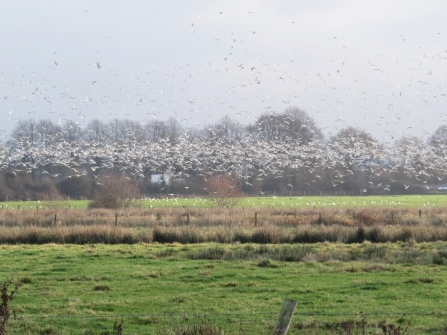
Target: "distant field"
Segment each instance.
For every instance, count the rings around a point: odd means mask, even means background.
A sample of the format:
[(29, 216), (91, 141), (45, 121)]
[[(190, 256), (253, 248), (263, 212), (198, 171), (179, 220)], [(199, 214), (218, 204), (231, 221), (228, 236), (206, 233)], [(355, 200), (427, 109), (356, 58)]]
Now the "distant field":
[[(124, 333), (157, 333), (155, 329), (180, 327), (170, 314), (183, 315), (182, 322), (196, 314), (216, 315), (254, 313), (270, 313), (267, 317), (271, 327), (285, 297), (299, 301), (290, 333), (303, 333), (303, 327), (315, 328), (320, 321), (326, 335), (329, 326), (352, 321), (355, 313), (364, 312), (376, 324), (389, 324), (418, 330), (410, 333), (441, 332), (445, 326), (444, 317), (435, 315), (447, 311), (447, 243), (409, 243), (373, 244), (369, 243), (345, 245), (329, 243), (308, 245), (266, 245), (240, 244), (226, 245), (206, 244), (185, 246), (174, 244), (101, 245), (5, 245), (1, 246), (0, 261), (0, 281), (11, 276), (23, 283), (12, 304), (19, 318), (11, 321), (11, 334), (102, 334), (111, 331), (115, 315), (123, 315)], [(263, 324), (255, 324), (251, 321), (247, 334), (270, 334)], [(226, 327), (239, 327), (227, 317), (223, 322)]]
[[(349, 208), (370, 207), (410, 207), (417, 208), (432, 207), (436, 206), (440, 207), (447, 206), (447, 194), (445, 195), (407, 195), (385, 196), (326, 196), (274, 197), (250, 197), (242, 198), (237, 207), (254, 208), (262, 207), (287, 208), (316, 208), (345, 207)], [(175, 208), (187, 207), (192, 208), (211, 208), (216, 207), (211, 199), (202, 197), (191, 198), (180, 197), (158, 198), (146, 198), (138, 201), (142, 208), (158, 207)], [(28, 201), (0, 202), (1, 208), (25, 209), (48, 208), (67, 208), (86, 209), (88, 205), (88, 200), (68, 200), (64, 201)]]

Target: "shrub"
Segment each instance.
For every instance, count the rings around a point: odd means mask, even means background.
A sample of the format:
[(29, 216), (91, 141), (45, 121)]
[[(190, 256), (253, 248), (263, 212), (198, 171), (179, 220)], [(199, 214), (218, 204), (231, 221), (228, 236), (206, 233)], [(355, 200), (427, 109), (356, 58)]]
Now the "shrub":
[(278, 238), (279, 233), (277, 230), (273, 229), (262, 228), (255, 231), (252, 235), (251, 242), (254, 243), (267, 244), (278, 243), (279, 237)]
[(293, 262), (298, 262), (303, 260), (309, 254), (311, 250), (309, 247), (297, 246), (292, 247), (286, 246), (284, 246), (277, 251), (278, 255), (278, 257), (277, 255), (279, 261)]
[(120, 205), (119, 200), (118, 198), (111, 194), (104, 194), (106, 195), (101, 195), (95, 198), (95, 199), (87, 205), (89, 209), (97, 208), (118, 209)]
[(222, 176), (213, 176), (207, 181), (205, 183), (204, 189), (206, 189), (210, 196), (212, 200), (216, 203), (218, 207), (225, 208), (229, 208), (233, 207), (239, 203), (239, 198), (243, 196), (242, 190), (238, 184), (229, 176), (224, 175)]
[(95, 285), (93, 288), (94, 291), (111, 291), (110, 287), (107, 285)]
[(220, 247), (211, 247), (213, 248), (209, 248), (202, 250), (199, 251), (195, 254), (190, 255), (189, 258), (194, 259), (218, 260), (223, 260), (226, 252), (224, 248)]
[(433, 264), (439, 265), (443, 265), (445, 264), (445, 260), (444, 257), (443, 257), (438, 254), (434, 254), (432, 260)]
[(365, 240), (366, 235), (365, 233), (365, 229), (361, 226), (359, 226), (355, 233), (353, 233), (347, 242), (350, 243), (363, 243)]
[[(7, 335), (6, 326), (11, 315), (10, 303), (14, 298), (15, 295), (18, 291), (19, 285), (18, 281), (12, 290), (8, 292), (9, 288), (13, 283), (12, 279), (6, 279), (0, 286), (1, 301), (0, 310), (0, 335)], [(16, 314), (15, 309), (13, 313), (14, 317)]]
[(377, 243), (381, 242), (381, 230), (380, 228), (376, 226), (377, 227), (373, 227), (366, 232), (366, 237), (365, 239), (373, 243)]
[(52, 180), (48, 178), (44, 178), (40, 180), (33, 179), (29, 174), (24, 171), (19, 171), (17, 172), (7, 172), (3, 174), (2, 178), (0, 178), (0, 201), (17, 200), (56, 200), (60, 198), (59, 193)]
[(127, 208), (132, 207), (133, 199), (140, 198), (138, 186), (135, 182), (123, 177), (112, 176), (102, 178), (99, 182), (100, 186), (95, 193), (93, 201), (89, 204), (89, 208), (99, 208), (99, 207), (112, 209), (121, 208)]

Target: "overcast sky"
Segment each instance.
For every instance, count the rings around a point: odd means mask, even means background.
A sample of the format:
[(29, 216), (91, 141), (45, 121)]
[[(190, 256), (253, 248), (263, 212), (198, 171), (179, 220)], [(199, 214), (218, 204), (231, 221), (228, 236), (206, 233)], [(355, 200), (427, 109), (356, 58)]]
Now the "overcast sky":
[(187, 128), (215, 122), (226, 114), (246, 124), (264, 112), (283, 112), (287, 107), (300, 106), (314, 117), (327, 137), (348, 125), (361, 127), (381, 141), (391, 141), (405, 134), (428, 137), (447, 119), (447, 0), (312, 1), (150, 1), (78, 0), (50, 1), (0, 0), (0, 67), (1, 129), (6, 136), (20, 119), (43, 118), (57, 121), (74, 120), (84, 126), (92, 119), (99, 118), (107, 122), (115, 117), (142, 121), (175, 117)]

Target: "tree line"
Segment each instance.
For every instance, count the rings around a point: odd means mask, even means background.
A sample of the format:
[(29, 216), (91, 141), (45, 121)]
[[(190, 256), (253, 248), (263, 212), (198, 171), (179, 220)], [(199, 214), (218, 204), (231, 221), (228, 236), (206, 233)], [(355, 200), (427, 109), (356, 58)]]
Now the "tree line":
[[(446, 172), (447, 125), (441, 125), (427, 141), (411, 136), (403, 136), (392, 143), (381, 143), (363, 128), (347, 127), (326, 139), (314, 119), (303, 109), (295, 107), (280, 113), (263, 113), (250, 124), (244, 125), (227, 116), (200, 128), (185, 128), (179, 120), (171, 118), (166, 121), (155, 120), (145, 123), (116, 119), (106, 122), (95, 119), (83, 127), (71, 120), (61, 124), (48, 120), (19, 120), (7, 140), (0, 145), (0, 200), (50, 198), (63, 196), (92, 198), (108, 178), (120, 178), (134, 184), (134, 193), (142, 195), (207, 194), (206, 181), (215, 176), (230, 178), (243, 193), (249, 195), (386, 194), (424, 193), (443, 183)], [(151, 175), (163, 175), (159, 183), (151, 182)]]

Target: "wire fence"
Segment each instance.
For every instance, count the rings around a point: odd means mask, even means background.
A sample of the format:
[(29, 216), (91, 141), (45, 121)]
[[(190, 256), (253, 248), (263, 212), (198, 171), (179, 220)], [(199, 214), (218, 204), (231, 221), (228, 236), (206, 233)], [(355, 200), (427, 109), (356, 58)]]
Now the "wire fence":
[[(148, 314), (96, 315), (59, 315), (49, 316), (45, 315), (21, 316), (11, 319), (8, 325), (8, 334), (45, 334), (54, 335), (58, 334), (107, 335), (129, 334), (204, 335), (245, 334), (272, 334), (278, 317), (278, 312), (266, 312), (264, 313), (245, 313), (206, 314), (184, 313), (178, 314), (170, 313)], [(403, 334), (447, 334), (447, 313), (438, 312), (426, 313), (411, 312), (407, 313), (309, 313), (296, 311), (293, 317), (288, 334), (339, 334), (343, 335), (370, 334), (398, 335)]]
[[(151, 314), (92, 315), (84, 315), (34, 316), (22, 316), (10, 321), (11, 334), (81, 334), (86, 335), (103, 334), (190, 334), (271, 334), (278, 313), (255, 313), (243, 314), (237, 313), (215, 314), (199, 314), (189, 313), (175, 314), (171, 313)], [(116, 329), (120, 324), (123, 330), (121, 333)]]
[(393, 335), (402, 334), (447, 334), (447, 313), (437, 312), (426, 313), (414, 312), (400, 313), (358, 313), (354, 314), (332, 313), (322, 313), (318, 314), (312, 313), (295, 313), (293, 327), (296, 331), (296, 334), (387, 334)]

